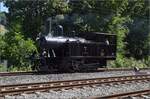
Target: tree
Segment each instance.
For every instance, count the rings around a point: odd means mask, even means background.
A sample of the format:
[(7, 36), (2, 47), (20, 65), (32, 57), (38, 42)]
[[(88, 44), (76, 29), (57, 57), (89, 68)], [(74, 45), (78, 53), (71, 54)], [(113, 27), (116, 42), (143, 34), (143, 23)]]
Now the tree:
[(25, 37), (29, 37), (33, 39), (35, 39), (37, 35), (41, 30), (40, 30), (41, 25), (45, 22), (47, 18), (61, 13), (65, 13), (68, 9), (69, 10), (68, 6), (66, 2), (61, 0), (33, 0), (29, 1), (19, 0), (16, 0), (12, 1), (4, 1), (5, 5), (9, 8), (9, 13), (7, 15), (8, 19), (10, 23), (16, 21), (21, 25), (22, 25), (22, 29), (21, 30), (23, 34)]
[(36, 51), (36, 48), (33, 41), (30, 39), (25, 40), (27, 39), (23, 39), (25, 38), (21, 35), (22, 34), (18, 32), (14, 32), (10, 31), (11, 32), (7, 32), (5, 35), (4, 39), (5, 45), (3, 54), (3, 58), (8, 60), (8, 62), (10, 65), (17, 66), (29, 66), (30, 64), (27, 58), (29, 58), (30, 54), (31, 56), (33, 52)]
[(150, 10), (149, 5), (149, 1), (147, 0), (107, 0), (103, 1), (95, 0), (69, 0), (68, 2), (64, 0), (65, 1), (59, 0), (42, 0), (44, 1), (39, 0), (33, 1), (16, 0), (14, 1), (4, 1), (5, 5), (9, 8), (9, 12), (7, 16), (11, 25), (16, 24), (20, 24), (21, 28), (19, 32), (21, 31), (25, 38), (29, 37), (35, 40), (35, 39), (37, 35), (41, 30), (40, 31), (41, 24), (44, 24), (45, 20), (49, 17), (50, 17), (54, 16), (58, 14), (62, 14), (63, 17), (64, 15), (64, 19), (58, 22), (64, 27), (65, 32), (69, 32), (74, 29), (77, 33), (91, 31), (107, 32), (116, 34), (117, 36), (117, 55), (120, 56), (116, 59), (122, 59), (126, 56), (130, 57), (134, 57), (138, 59), (147, 58), (149, 55), (149, 50), (150, 46), (149, 41), (150, 43), (149, 36), (150, 36), (149, 29), (149, 12)]
[(1, 57), (4, 59), (8, 60), (9, 66), (11, 66), (11, 65), (20, 67), (23, 66), (29, 66), (30, 64), (29, 59), (26, 59), (30, 57), (35, 50), (36, 52), (36, 47), (33, 41), (30, 39), (29, 38), (27, 39), (22, 35), (23, 34), (19, 32), (21, 27), (19, 24), (13, 23), (15, 24), (11, 24), (11, 27), (8, 28), (9, 32), (8, 30), (4, 35), (0, 35), (0, 50), (1, 54), (0, 58)]
[(129, 34), (128, 34), (126, 39), (127, 43), (127, 44), (126, 48), (128, 52), (128, 56), (133, 57), (137, 59), (141, 59), (146, 58), (146, 60), (149, 56), (150, 50), (150, 30), (149, 32), (150, 24), (150, 12), (149, 14), (150, 10), (149, 4), (150, 2), (148, 0), (144, 0), (144, 1), (139, 0), (136, 5), (133, 6), (134, 10), (133, 8), (130, 12), (131, 14), (132, 12), (131, 17), (133, 20), (133, 22), (128, 25), (128, 26), (130, 30)]

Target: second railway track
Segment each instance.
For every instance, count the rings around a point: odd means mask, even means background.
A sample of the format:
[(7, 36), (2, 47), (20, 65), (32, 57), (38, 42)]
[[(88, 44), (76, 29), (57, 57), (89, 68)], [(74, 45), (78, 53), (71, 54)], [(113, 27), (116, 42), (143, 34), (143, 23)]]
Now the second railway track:
[(12, 85), (1, 85), (0, 88), (0, 97), (2, 97), (6, 95), (16, 95), (24, 93), (32, 93), (38, 91), (44, 91), (53, 90), (70, 89), (75, 87), (79, 87), (82, 88), (84, 86), (91, 86), (91, 87), (96, 85), (105, 84), (110, 85), (124, 83), (128, 82), (129, 84), (129, 82), (146, 81), (150, 81), (150, 75), (133, 75), (129, 76), (124, 76), (114, 77), (98, 78), (86, 79), (78, 80), (74, 80), (58, 81), (49, 82), (35, 83), (20, 84)]
[(88, 99), (150, 99), (149, 94), (150, 96), (150, 89), (144, 89), (146, 90), (141, 90), (130, 92), (123, 93), (110, 95), (106, 96), (98, 96), (100, 97), (96, 96), (98, 97), (92, 97)]

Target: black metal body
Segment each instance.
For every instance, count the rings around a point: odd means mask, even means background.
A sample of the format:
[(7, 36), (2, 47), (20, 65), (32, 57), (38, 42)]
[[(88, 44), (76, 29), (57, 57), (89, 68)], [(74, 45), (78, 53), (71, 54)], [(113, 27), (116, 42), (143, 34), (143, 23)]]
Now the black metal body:
[(102, 33), (88, 33), (85, 35), (81, 35), (82, 38), (76, 38), (78, 37), (73, 38), (59, 37), (51, 37), (45, 36), (40, 37), (38, 41), (39, 47), (39, 54), (40, 52), (39, 58), (36, 59), (36, 63), (38, 66), (38, 70), (43, 71), (58, 71), (62, 72), (66, 71), (68, 72), (81, 71), (93, 70), (96, 69), (100, 67), (106, 67), (107, 60), (115, 60), (116, 56), (116, 35), (112, 34)]

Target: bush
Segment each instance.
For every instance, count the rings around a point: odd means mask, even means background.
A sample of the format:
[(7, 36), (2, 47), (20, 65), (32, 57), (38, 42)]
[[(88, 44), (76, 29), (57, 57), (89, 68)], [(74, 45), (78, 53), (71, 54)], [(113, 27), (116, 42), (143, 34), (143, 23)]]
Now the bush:
[(20, 32), (13, 32), (9, 31), (11, 32), (6, 33), (4, 37), (5, 46), (4, 49), (4, 53), (2, 55), (3, 58), (7, 60), (8, 60), (8, 65), (11, 66), (12, 64), (13, 68), (15, 66), (18, 68), (22, 68), (20, 67), (24, 68), (24, 66), (27, 67), (25, 66), (30, 66), (30, 62), (29, 58), (31, 54), (35, 51), (36, 51), (36, 46), (35, 46), (33, 41), (30, 39), (25, 39), (23, 35), (22, 36)]
[(136, 60), (135, 58), (129, 57), (131, 58), (126, 58), (119, 55), (118, 55), (116, 60), (114, 61), (109, 62), (108, 65), (110, 67), (116, 67), (114, 68), (118, 67), (123, 68), (128, 68), (139, 67), (140, 68), (149, 67), (150, 62), (150, 58), (141, 60)]
[(6, 68), (2, 65), (0, 63), (0, 72), (2, 72), (6, 71)]
[(27, 71), (32, 71), (32, 70), (31, 66), (19, 66), (21, 67), (16, 66), (12, 66), (8, 68), (8, 71), (11, 72), (17, 72), (20, 71), (18, 72)]

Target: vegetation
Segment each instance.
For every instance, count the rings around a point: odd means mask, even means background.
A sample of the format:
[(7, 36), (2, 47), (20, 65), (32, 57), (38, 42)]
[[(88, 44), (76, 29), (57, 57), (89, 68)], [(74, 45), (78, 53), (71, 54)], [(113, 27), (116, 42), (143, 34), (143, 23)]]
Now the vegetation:
[(114, 61), (108, 62), (108, 67), (109, 65), (108, 69), (110, 67), (115, 67), (128, 68), (139, 67), (140, 68), (149, 67), (150, 62), (150, 58), (149, 57), (147, 61), (147, 59), (137, 60), (135, 58), (131, 57), (130, 58), (122, 57), (118, 55), (117, 59), (115, 60), (117, 61)]
[(9, 32), (4, 36), (0, 38), (0, 49), (1, 56), (9, 60), (13, 65), (18, 66), (26, 66), (26, 56), (30, 55), (36, 48), (34, 44), (35, 39), (37, 35), (41, 30), (41, 25), (45, 22), (48, 17), (53, 17), (57, 15), (61, 15), (56, 17), (55, 17), (57, 22), (63, 26), (66, 33), (72, 30), (78, 31), (77, 33), (89, 31), (94, 31), (114, 33), (117, 34), (117, 58), (115, 62), (111, 62), (112, 66), (120, 67), (124, 66), (126, 67), (139, 66), (144, 67), (149, 66), (150, 60), (150, 33), (149, 29), (150, 25), (149, 18), (150, 18), (149, 14), (150, 10), (149, 4), (149, 0), (90, 0), (71, 0), (67, 1), (59, 0), (39, 0), (35, 1), (33, 0), (29, 1), (19, 0), (3, 0), (5, 6), (9, 8), (9, 13), (5, 14), (10, 25), (6, 27), (12, 27), (18, 32), (15, 32), (8, 28)]
[(0, 63), (0, 72), (6, 71), (6, 68), (2, 65)]
[[(20, 31), (18, 27), (14, 25), (9, 30), (9, 32), (7, 32), (3, 35), (0, 35), (0, 48), (1, 58), (4, 59), (8, 60), (8, 66), (16, 66), (16, 68), (21, 68), (21, 67), (25, 68), (29, 66), (30, 66), (29, 58), (31, 54), (35, 51), (36, 51), (36, 46), (35, 46), (33, 41), (32, 40), (28, 38), (29, 39), (25, 39), (23, 35), (18, 31)], [(15, 30), (13, 30), (11, 29), (15, 28)]]
[(19, 66), (19, 67), (23, 66), (27, 66), (29, 65), (27, 61), (30, 59), (28, 59), (33, 52), (36, 51), (36, 48), (32, 40), (31, 39), (27, 39), (25, 40), (23, 36), (16, 32), (15, 33), (11, 32), (10, 32), (6, 33), (6, 34), (4, 38), (4, 40), (7, 44), (5, 45), (3, 58), (8, 60), (9, 64), (13, 64), (15, 66)]

